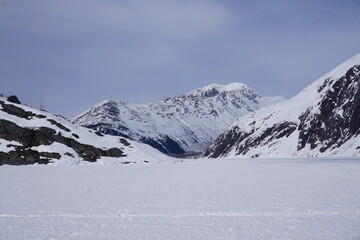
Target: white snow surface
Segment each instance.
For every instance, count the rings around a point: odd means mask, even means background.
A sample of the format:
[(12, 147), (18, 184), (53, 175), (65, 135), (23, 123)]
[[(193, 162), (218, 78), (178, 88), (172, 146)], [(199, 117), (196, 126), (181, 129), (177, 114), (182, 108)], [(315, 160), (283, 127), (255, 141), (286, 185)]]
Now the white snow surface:
[[(360, 54), (357, 54), (334, 69), (321, 77), (303, 90), (299, 94), (292, 98), (275, 104), (264, 107), (240, 118), (229, 127), (228, 131), (237, 126), (244, 132), (250, 132), (254, 130), (254, 134), (250, 135), (250, 137), (261, 134), (267, 129), (275, 124), (280, 123), (284, 121), (291, 122), (298, 124), (300, 121), (299, 116), (312, 106), (312, 113), (319, 111), (318, 104), (322, 98), (322, 93), (326, 92), (332, 85), (329, 86), (318, 93), (319, 88), (326, 80), (337, 79), (345, 75), (348, 70), (352, 67), (360, 64)], [(320, 147), (310, 150), (309, 147), (297, 151), (297, 142), (299, 133), (296, 129), (288, 138), (284, 137), (265, 145), (260, 145), (253, 148), (244, 155), (236, 155), (236, 147), (225, 156), (230, 157), (248, 158), (255, 155), (268, 158), (277, 157), (304, 157), (349, 156), (359, 156), (359, 151), (355, 148), (360, 145), (360, 138), (358, 137), (349, 139), (341, 148), (334, 150), (330, 149), (322, 153), (319, 150)]]
[(342, 158), (335, 159), (317, 158), (315, 159), (245, 159), (195, 160), (186, 163), (144, 164), (101, 166), (88, 165), (84, 166), (0, 166), (0, 239), (87, 239), (143, 239), (172, 240), (170, 239), (194, 240), (211, 239), (215, 240), (262, 239), (330, 240), (334, 239), (351, 240), (360, 239), (360, 159)]
[(284, 97), (261, 97), (244, 84), (238, 82), (227, 85), (212, 84), (202, 88), (197, 89), (187, 94), (168, 98), (158, 103), (133, 104), (122, 101), (107, 100), (103, 101), (81, 114), (71, 119), (75, 124), (86, 126), (100, 124), (104, 124), (114, 129), (122, 129), (121, 132), (135, 140), (138, 141), (144, 137), (157, 140), (162, 139), (165, 135), (178, 142), (181, 148), (188, 153), (196, 153), (203, 152), (215, 139), (220, 134), (228, 128), (236, 119), (262, 107), (286, 100)]
[[(0, 109), (0, 118), (14, 123), (21, 127), (33, 129), (37, 129), (41, 127), (48, 127), (53, 129), (65, 137), (74, 139), (80, 143), (94, 146), (106, 150), (114, 147), (119, 148), (128, 156), (119, 158), (103, 157), (98, 160), (95, 164), (110, 164), (133, 163), (173, 161), (179, 161), (161, 153), (157, 150), (147, 145), (126, 139), (131, 146), (126, 146), (119, 142), (121, 138), (107, 135), (101, 136), (96, 135), (93, 130), (79, 126), (73, 124), (61, 116), (57, 116), (47, 112), (38, 110), (21, 104), (17, 104), (9, 102), (2, 98), (1, 100), (8, 104), (16, 106), (38, 115), (45, 115), (47, 118), (42, 118), (34, 117), (30, 119), (21, 118), (7, 113)], [(58, 152), (61, 156), (61, 160), (55, 160), (49, 164), (54, 165), (94, 164), (84, 161), (71, 147), (55, 142), (50, 145), (41, 145), (37, 147), (32, 147), (33, 150), (48, 152)], [(15, 148), (6, 146), (10, 144), (15, 145), (22, 145), (14, 141), (10, 142), (4, 139), (0, 139), (0, 151), (5, 152), (9, 152)], [(47, 120), (51, 119), (61, 124), (70, 130), (70, 133), (52, 124)], [(73, 157), (66, 155), (66, 153), (71, 153)], [(77, 139), (73, 134), (80, 136)]]

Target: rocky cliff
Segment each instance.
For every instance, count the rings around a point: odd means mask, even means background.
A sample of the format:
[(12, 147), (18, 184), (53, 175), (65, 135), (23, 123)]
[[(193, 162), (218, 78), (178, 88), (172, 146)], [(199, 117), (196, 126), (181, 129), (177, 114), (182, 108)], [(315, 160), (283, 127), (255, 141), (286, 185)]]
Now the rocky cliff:
[(360, 54), (345, 62), (316, 81), (293, 98), (278, 104), (264, 108), (241, 118), (230, 127), (225, 133), (221, 134), (211, 146), (203, 155), (211, 158), (224, 157), (297, 157), (332, 156), (360, 156), (360, 150)]

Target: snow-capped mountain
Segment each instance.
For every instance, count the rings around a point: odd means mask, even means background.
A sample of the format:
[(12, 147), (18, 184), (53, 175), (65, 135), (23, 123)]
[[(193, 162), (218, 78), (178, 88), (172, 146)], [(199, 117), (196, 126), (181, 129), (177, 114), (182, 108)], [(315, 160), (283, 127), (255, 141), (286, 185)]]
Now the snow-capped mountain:
[(265, 106), (284, 100), (283, 97), (264, 98), (260, 96), (244, 84), (240, 83), (234, 83), (227, 85), (222, 85), (214, 84), (201, 88), (195, 90), (187, 94), (175, 97), (168, 98), (158, 103), (134, 104), (121, 101), (104, 101), (94, 106), (84, 113), (73, 118), (73, 123), (96, 130), (102, 133), (118, 136), (123, 136), (139, 142), (146, 143), (156, 148), (162, 152), (169, 154), (177, 155), (199, 153), (203, 152), (215, 139), (221, 133), (225, 130), (237, 119), (241, 116)]
[(360, 53), (323, 76), (305, 89), (292, 99), (261, 109), (241, 118), (237, 121), (211, 145), (203, 155), (211, 158), (224, 157), (287, 157), (360, 156)]
[(152, 162), (167, 161), (173, 161), (171, 158), (144, 144), (139, 143), (119, 137), (110, 136), (106, 136), (89, 129), (74, 125), (65, 119), (51, 114), (44, 111), (37, 110), (23, 105), (0, 98), (0, 165), (8, 164), (11, 165), (16, 165), (35, 164), (33, 163), (60, 165), (84, 164), (88, 162), (99, 162), (103, 164), (112, 163)]

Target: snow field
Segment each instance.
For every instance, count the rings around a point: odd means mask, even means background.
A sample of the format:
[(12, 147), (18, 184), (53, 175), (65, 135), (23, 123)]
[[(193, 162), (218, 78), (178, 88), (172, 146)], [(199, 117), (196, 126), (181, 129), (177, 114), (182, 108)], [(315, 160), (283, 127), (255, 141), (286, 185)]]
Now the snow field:
[(24, 166), (18, 167), (4, 166), (0, 168), (0, 239), (190, 239), (356, 239), (360, 239), (360, 159), (223, 159), (221, 160), (193, 160), (182, 163), (116, 165), (54, 166)]

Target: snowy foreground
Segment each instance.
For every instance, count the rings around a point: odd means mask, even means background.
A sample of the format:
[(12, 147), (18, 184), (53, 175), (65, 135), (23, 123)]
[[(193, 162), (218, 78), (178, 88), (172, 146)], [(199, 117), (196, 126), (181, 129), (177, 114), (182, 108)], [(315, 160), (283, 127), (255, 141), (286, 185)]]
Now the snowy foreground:
[(182, 163), (177, 163), (91, 166), (44, 166), (0, 167), (0, 239), (177, 239), (348, 239), (360, 239), (360, 159), (337, 159), (333, 160), (319, 159), (245, 160), (233, 160), (192, 160)]

